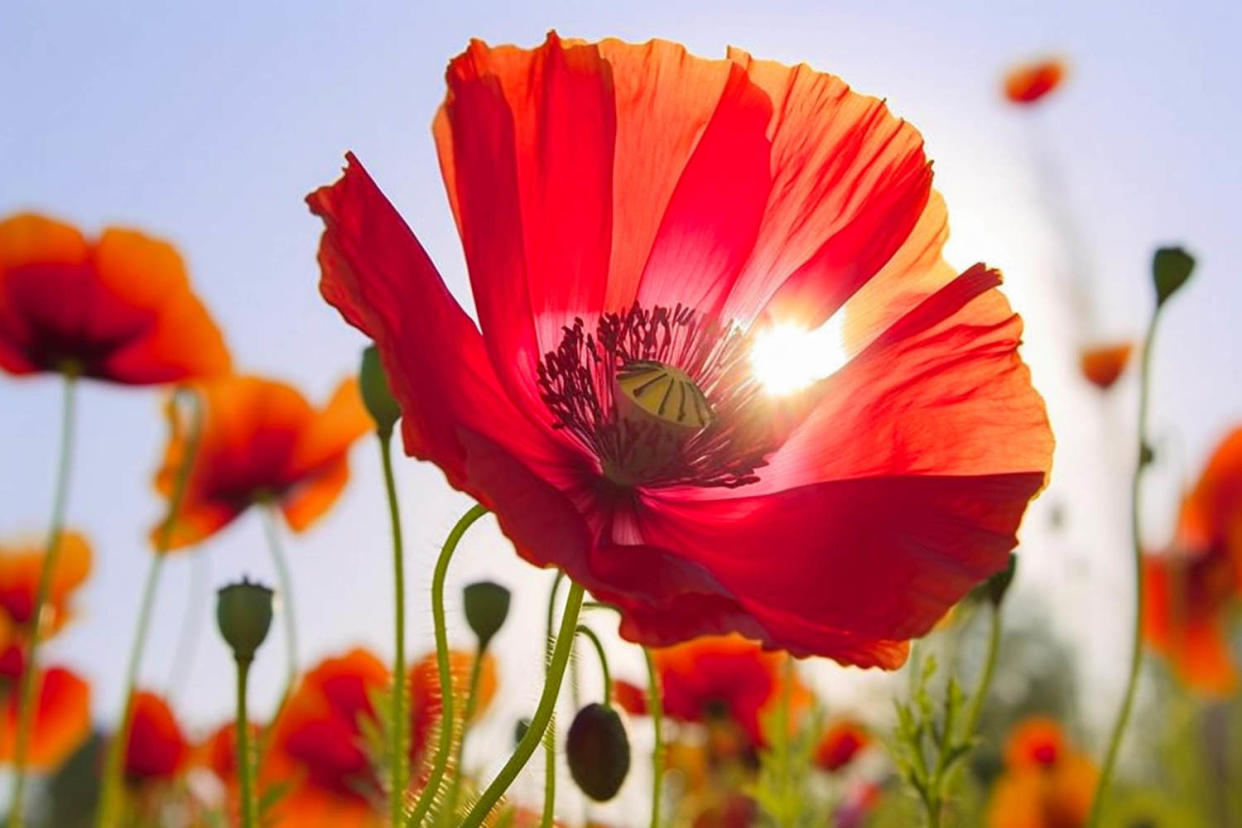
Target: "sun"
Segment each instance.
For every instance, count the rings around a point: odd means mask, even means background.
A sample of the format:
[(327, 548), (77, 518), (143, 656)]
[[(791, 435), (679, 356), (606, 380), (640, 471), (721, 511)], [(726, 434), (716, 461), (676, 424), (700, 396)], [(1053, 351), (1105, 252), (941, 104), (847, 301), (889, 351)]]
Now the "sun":
[(752, 369), (767, 391), (774, 395), (786, 395), (802, 389), (840, 369), (848, 360), (843, 339), (839, 312), (818, 328), (810, 329), (795, 324), (779, 323), (769, 327), (757, 334), (751, 353)]

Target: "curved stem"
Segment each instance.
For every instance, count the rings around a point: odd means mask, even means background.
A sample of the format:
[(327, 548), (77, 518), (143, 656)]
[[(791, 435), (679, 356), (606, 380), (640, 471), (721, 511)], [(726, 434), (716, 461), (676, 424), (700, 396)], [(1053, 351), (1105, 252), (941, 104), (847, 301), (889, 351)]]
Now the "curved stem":
[(155, 595), (166, 555), (171, 545), (177, 517), (181, 508), (201, 440), (203, 411), (201, 400), (195, 392), (180, 390), (174, 394), (172, 404), (176, 405), (178, 397), (186, 399), (191, 409), (191, 421), (183, 457), (177, 470), (166, 516), (156, 535), (154, 554), (147, 574), (126, 669), (122, 712), (118, 728), (108, 746), (101, 785), (101, 798), (96, 814), (96, 826), (106, 827), (116, 824), (120, 803), (122, 760), (126, 750), (133, 721), (135, 690), (149, 631)]
[(276, 507), (270, 503), (262, 503), (263, 521), (271, 558), (277, 573), (280, 599), (284, 621), (286, 649), (286, 685), (281, 695), (278, 710), (281, 709), (295, 686), (298, 670), (298, 646), (295, 611), (291, 575), (281, 542)]
[(654, 735), (654, 745), (652, 757), (652, 799), (651, 828), (659, 828), (662, 792), (662, 779), (664, 767), (664, 748), (662, 734), (663, 706), (660, 678), (649, 648), (642, 647), (648, 675), (648, 711), (652, 722)]
[(394, 641), (393, 686), (390, 729), (391, 733), (390, 782), (390, 819), (393, 826), (400, 825), (404, 807), (405, 792), (409, 771), (409, 758), (406, 744), (409, 733), (409, 723), (406, 711), (407, 689), (405, 658), (405, 595), (403, 539), (391, 453), (391, 427), (378, 432), (392, 534), (394, 586)]
[(613, 696), (611, 674), (605, 650), (598, 636), (588, 627), (584, 625), (579, 625), (576, 630), (577, 634), (587, 637), (593, 645), (597, 653), (602, 672), (604, 689), (604, 703), (605, 707), (611, 707)]
[(242, 828), (252, 828), (255, 824), (255, 807), (253, 791), (253, 773), (249, 740), (249, 731), (247, 709), (247, 685), (250, 660), (237, 659), (237, 687), (236, 740), (237, 762), (240, 790), (241, 822)]
[(452, 777), (445, 812), (451, 818), (455, 816), (457, 804), (459, 800), (462, 776), (462, 767), (466, 732), (477, 708), (477, 697), (481, 676), (485, 648), (481, 646), (477, 648), (471, 668), (465, 706), (461, 722), (461, 731), (456, 741)]
[[(556, 740), (555, 715), (548, 722), (543, 741), (545, 750), (544, 793), (543, 809), (540, 822), (540, 828), (550, 828), (554, 820), (556, 788)], [(556, 604), (560, 587), (565, 577), (563, 570), (558, 570), (553, 582), (548, 602), (545, 647), (545, 682), (547, 678), (546, 673), (550, 670), (555, 641), (553, 634)], [(574, 649), (571, 642), (570, 650), (571, 660)]]
[(195, 663), (204, 620), (209, 617), (206, 601), (209, 595), (210, 571), (210, 557), (206, 555), (196, 555), (193, 560), (187, 592), (186, 607), (178, 640), (178, 644), (168, 680), (170, 698), (180, 697), (191, 673), (191, 667)]
[(1099, 825), (1104, 800), (1132, 709), (1142, 660), (1142, 626), (1144, 595), (1142, 572), (1143, 554), (1141, 536), (1140, 510), (1142, 476), (1149, 461), (1147, 437), (1151, 355), (1161, 307), (1158, 303), (1146, 332), (1142, 350), (1139, 397), (1137, 462), (1131, 481), (1130, 499), (1132, 554), (1135, 583), (1134, 612), (1130, 662), (1125, 690), (1111, 734), (1099, 777), (1088, 823), (1089, 828)]
[(558, 635), (539, 703), (526, 733), (505, 765), (475, 803), (459, 828), (478, 828), (536, 750), (551, 719), (563, 680), (574, 638), (573, 631), (576, 627), (582, 606), (584, 588), (572, 582)]
[(432, 588), (432, 607), (441, 697), (441, 713), (438, 749), (428, 780), (405, 824), (412, 827), (419, 826), (433, 804), (448, 763), (453, 733), (453, 690), (444, 605), (444, 588), (448, 567), (462, 536), (471, 525), (489, 511), (478, 503), (467, 511), (453, 527), (446, 539), (434, 569)]
[(984, 704), (993, 678), (998, 657), (1001, 636), (1000, 607), (995, 604), (989, 603), (990, 608), (988, 645), (983, 668), (971, 699), (967, 717), (965, 734), (969, 739), (976, 733)]
[(76, 371), (68, 366), (64, 371), (59, 459), (55, 479), (51, 520), (35, 598), (29, 622), (29, 641), (26, 665), (20, 678), (18, 716), (14, 755), (15, 786), (8, 823), (13, 828), (23, 825), (29, 743), (39, 688), (37, 654), (42, 633), (43, 612), (48, 599), (61, 546), (73, 449), (75, 405)]

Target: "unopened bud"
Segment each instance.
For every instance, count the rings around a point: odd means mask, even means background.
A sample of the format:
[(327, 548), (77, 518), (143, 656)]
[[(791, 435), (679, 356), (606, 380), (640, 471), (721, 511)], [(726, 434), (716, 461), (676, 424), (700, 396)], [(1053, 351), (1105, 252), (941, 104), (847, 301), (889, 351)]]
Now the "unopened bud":
[(1011, 552), (1006, 568), (995, 574), (985, 582), (985, 586), (988, 598), (994, 606), (1000, 606), (1011, 584), (1016, 571), (1017, 561), (1017, 555)]
[(241, 582), (229, 584), (217, 591), (217, 623), (222, 636), (232, 649), (236, 660), (248, 662), (253, 659), (255, 652), (265, 639), (271, 624), (273, 612), (273, 591), (263, 585), (250, 582), (244, 578)]
[(375, 423), (379, 432), (386, 435), (390, 433), (401, 414), (400, 408), (393, 396), (376, 347), (372, 345), (364, 349), (359, 378), (360, 389), (364, 404)]
[(1181, 247), (1158, 248), (1153, 257), (1153, 278), (1157, 295), (1157, 306), (1161, 305), (1186, 283), (1194, 269), (1195, 259)]
[(479, 646), (481, 650), (485, 649), (506, 620), (510, 604), (510, 592), (504, 587), (491, 581), (483, 581), (467, 585), (463, 591), (464, 612), (469, 625), (479, 640)]
[(517, 720), (514, 727), (514, 745), (520, 743), (525, 737), (531, 726), (531, 719), (528, 717), (522, 717)]
[(628, 736), (620, 716), (612, 707), (593, 702), (581, 709), (576, 716), (568, 732), (566, 748), (568, 764), (574, 781), (587, 796), (598, 802), (608, 801), (616, 795), (627, 776), (631, 761)]

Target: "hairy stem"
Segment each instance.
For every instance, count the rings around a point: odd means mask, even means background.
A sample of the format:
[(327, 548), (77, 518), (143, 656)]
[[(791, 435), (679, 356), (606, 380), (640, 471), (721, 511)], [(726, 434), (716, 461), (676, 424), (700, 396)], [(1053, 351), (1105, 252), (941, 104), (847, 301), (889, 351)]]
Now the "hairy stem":
[(391, 428), (380, 430), (378, 434), (391, 527), (393, 548), (394, 596), (394, 638), (393, 689), (390, 716), (391, 747), (390, 770), (390, 819), (393, 826), (400, 825), (404, 807), (405, 792), (409, 771), (409, 759), (407, 745), (410, 730), (406, 706), (408, 694), (405, 659), (405, 594), (403, 538), (391, 453)]

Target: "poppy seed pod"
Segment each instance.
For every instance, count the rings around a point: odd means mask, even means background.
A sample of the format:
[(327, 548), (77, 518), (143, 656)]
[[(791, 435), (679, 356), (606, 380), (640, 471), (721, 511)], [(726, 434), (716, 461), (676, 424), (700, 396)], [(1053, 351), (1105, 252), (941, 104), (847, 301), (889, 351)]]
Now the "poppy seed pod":
[(364, 404), (375, 423), (379, 432), (383, 434), (390, 434), (401, 413), (400, 408), (392, 395), (387, 377), (382, 366), (377, 349), (372, 345), (364, 349), (359, 376), (359, 384)]
[(575, 717), (568, 733), (566, 748), (568, 763), (574, 781), (587, 796), (598, 802), (608, 801), (616, 795), (627, 776), (631, 761), (628, 737), (620, 716), (612, 707), (593, 702), (581, 709)]
[(1195, 261), (1194, 257), (1180, 247), (1159, 248), (1153, 256), (1153, 278), (1157, 294), (1157, 304), (1161, 305), (1186, 283), (1194, 269)]
[(239, 662), (252, 660), (256, 651), (266, 637), (272, 621), (273, 591), (265, 586), (244, 579), (238, 583), (230, 584), (217, 591), (217, 623), (222, 636), (232, 649), (235, 657)]
[(467, 585), (463, 591), (464, 612), (469, 625), (478, 638), (480, 650), (486, 649), (490, 641), (503, 625), (507, 617), (510, 603), (510, 592), (504, 587), (491, 581), (483, 581)]

